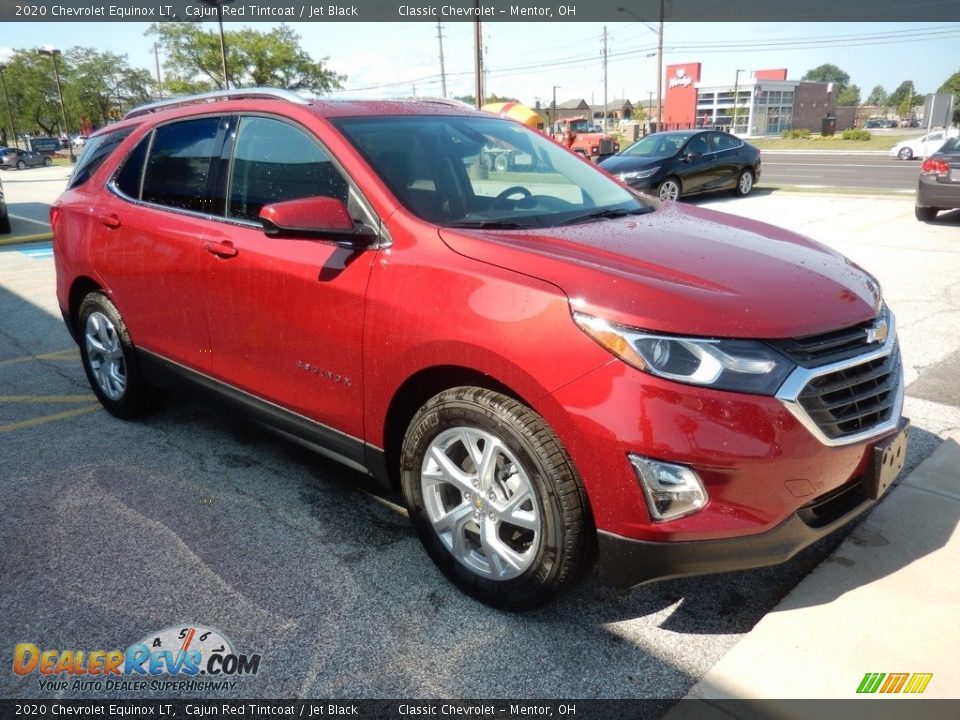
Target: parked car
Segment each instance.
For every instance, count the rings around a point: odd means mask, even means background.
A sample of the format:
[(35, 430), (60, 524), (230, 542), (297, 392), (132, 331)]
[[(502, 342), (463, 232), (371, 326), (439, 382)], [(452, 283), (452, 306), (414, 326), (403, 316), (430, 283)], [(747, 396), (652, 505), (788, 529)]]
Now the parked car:
[(616, 155), (599, 163), (601, 167), (635, 189), (655, 192), (661, 199), (676, 200), (679, 196), (722, 190), (733, 190), (735, 194), (744, 196), (750, 193), (760, 176), (761, 166), (760, 150), (731, 134), (712, 130), (682, 130), (650, 134)]
[(7, 169), (17, 168), (22, 170), (28, 167), (48, 166), (52, 165), (52, 161), (49, 156), (36, 152), (12, 148), (6, 148), (0, 154), (0, 167)]
[(940, 210), (960, 208), (960, 137), (955, 136), (947, 140), (938, 151), (922, 162), (916, 197), (915, 214), (918, 220), (927, 221), (933, 220)]
[[(90, 138), (64, 193), (51, 207), (58, 302), (94, 393), (110, 414), (129, 419), (150, 410), (158, 387), (185, 385), (205, 392), (279, 432), (401, 491), (413, 525), (432, 561), (465, 593), (499, 608), (537, 607), (579, 579), (598, 556), (602, 581), (624, 589), (655, 579), (776, 564), (850, 521), (875, 503), (894, 480), (904, 461), (903, 378), (894, 319), (874, 278), (829, 248), (782, 228), (635, 193), (554, 141), (520, 124), (439, 100), (423, 102), (305, 100), (285, 91), (246, 88), (138, 109)], [(488, 146), (514, 148), (535, 157), (538, 170), (492, 181), (476, 166)], [(91, 442), (107, 442), (112, 431), (101, 423), (92, 432)], [(324, 549), (306, 546), (300, 563)]]
[(949, 136), (956, 136), (956, 129), (947, 130), (937, 129), (921, 137), (902, 141), (894, 146), (888, 153), (890, 157), (896, 157), (902, 160), (907, 160), (926, 157), (936, 152)]
[(0, 182), (0, 234), (7, 234), (11, 232), (11, 225), (6, 201), (3, 189), (2, 182)]
[(71, 141), (73, 146), (77, 148), (82, 148), (86, 142), (88, 136), (82, 135), (77, 135)]

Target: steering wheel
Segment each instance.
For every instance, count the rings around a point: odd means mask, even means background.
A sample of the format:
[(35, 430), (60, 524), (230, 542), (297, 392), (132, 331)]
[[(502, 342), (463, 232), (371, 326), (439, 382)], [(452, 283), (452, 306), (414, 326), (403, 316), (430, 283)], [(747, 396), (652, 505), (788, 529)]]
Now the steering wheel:
[(500, 193), (496, 196), (493, 202), (493, 206), (496, 207), (504, 203), (509, 198), (515, 194), (519, 194), (523, 197), (519, 199), (525, 199), (531, 197), (532, 193), (527, 188), (520, 186), (511, 186)]

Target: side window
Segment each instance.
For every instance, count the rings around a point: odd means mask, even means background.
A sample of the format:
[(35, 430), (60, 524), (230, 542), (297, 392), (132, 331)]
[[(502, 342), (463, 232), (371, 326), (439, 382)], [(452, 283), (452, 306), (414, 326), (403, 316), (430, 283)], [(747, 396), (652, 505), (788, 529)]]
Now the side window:
[(89, 179), (117, 147), (130, 135), (134, 128), (130, 127), (118, 131), (94, 137), (87, 141), (68, 183), (68, 189), (82, 184)]
[(115, 185), (122, 193), (131, 198), (136, 199), (140, 198), (144, 167), (144, 163), (152, 135), (148, 133), (137, 145), (132, 152), (128, 155), (115, 179)]
[(709, 151), (705, 137), (701, 135), (694, 138), (690, 143), (687, 150), (689, 152), (697, 152), (703, 154), (707, 154)]
[(256, 220), (262, 207), (270, 203), (316, 196), (332, 197), (348, 202), (349, 185), (333, 164), (329, 156), (315, 139), (302, 130), (287, 123), (269, 118), (250, 116), (241, 118), (234, 146), (234, 157), (228, 192), (227, 216), (247, 220)]
[(721, 151), (732, 150), (740, 146), (740, 141), (736, 138), (730, 135), (723, 133), (717, 133), (712, 136), (711, 149), (718, 152)]
[(144, 176), (142, 198), (145, 201), (193, 211), (206, 212), (210, 210), (207, 194), (207, 185), (219, 127), (219, 117), (211, 117), (174, 123), (157, 128)]

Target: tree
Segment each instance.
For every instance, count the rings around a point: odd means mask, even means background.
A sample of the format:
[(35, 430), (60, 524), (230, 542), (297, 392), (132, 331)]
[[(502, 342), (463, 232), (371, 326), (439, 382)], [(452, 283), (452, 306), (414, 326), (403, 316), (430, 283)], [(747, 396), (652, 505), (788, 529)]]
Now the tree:
[[(331, 70), (325, 65), (328, 58), (317, 61), (300, 47), (300, 36), (286, 25), (264, 32), (246, 27), (237, 31), (225, 30), (228, 84), (232, 87), (257, 86), (278, 87), (294, 91), (306, 91), (320, 95), (341, 87), (341, 82), (347, 78)], [(153, 23), (145, 33), (155, 37), (166, 58), (164, 65), (167, 75), (164, 85), (172, 94), (186, 94), (224, 88), (219, 33), (202, 29), (199, 23)]]
[(824, 64), (808, 71), (801, 79), (808, 81), (834, 83), (835, 98), (840, 91), (848, 86), (850, 82), (850, 76), (836, 65), (830, 64)]
[[(484, 104), (514, 102), (520, 102), (517, 98), (502, 96), (495, 94), (488, 94), (485, 99)], [(475, 103), (475, 97), (472, 93), (468, 95), (454, 97), (454, 99), (474, 107)]]
[(836, 105), (841, 106), (856, 106), (860, 104), (861, 99), (860, 90), (858, 86), (854, 84), (843, 88), (835, 93), (836, 101)]
[(871, 91), (869, 96), (867, 97), (866, 104), (876, 106), (884, 106), (887, 102), (887, 94), (882, 85), (876, 85)]
[(949, 94), (953, 95), (954, 101), (953, 105), (954, 111), (952, 119), (954, 123), (960, 123), (960, 69), (949, 77), (937, 90), (937, 94)]
[(911, 108), (915, 103), (916, 105), (914, 83), (908, 80), (901, 83), (887, 98), (887, 103), (892, 106), (899, 107), (906, 102)]
[(75, 123), (82, 127), (99, 126), (118, 119), (130, 108), (150, 100), (151, 77), (149, 71), (129, 67), (126, 56), (121, 56), (108, 52), (102, 53), (90, 48), (75, 47), (66, 53), (67, 62), (70, 66), (71, 82), (64, 88), (65, 102)]

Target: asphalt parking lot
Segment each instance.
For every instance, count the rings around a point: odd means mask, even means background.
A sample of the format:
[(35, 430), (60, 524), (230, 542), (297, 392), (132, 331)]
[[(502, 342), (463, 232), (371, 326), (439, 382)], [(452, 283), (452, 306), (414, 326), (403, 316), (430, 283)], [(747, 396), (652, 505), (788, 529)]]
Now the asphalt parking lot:
[[(213, 407), (176, 397), (143, 422), (116, 421), (96, 405), (56, 305), (52, 259), (48, 243), (0, 246), (0, 573), (5, 580), (0, 599), (0, 651), (28, 641), (43, 649), (106, 650), (125, 647), (169, 627), (216, 628), (240, 652), (263, 656), (257, 675), (233, 676), (233, 687), (197, 692), (197, 697), (680, 698), (840, 540), (831, 537), (778, 568), (661, 583), (621, 595), (598, 587), (595, 576), (548, 608), (519, 616), (495, 612), (460, 595), (430, 564), (395, 497), (379, 495), (359, 477)], [(914, 466), (960, 425), (960, 398), (954, 380), (960, 359), (960, 210), (925, 224), (914, 220), (912, 199), (764, 193), (749, 197), (697, 199), (699, 206), (776, 222), (828, 243), (877, 275), (897, 316), (908, 382), (906, 411), (914, 423), (908, 467)], [(44, 208), (65, 176), (62, 167), (2, 175), (16, 233), (43, 233)], [(3, 697), (111, 697), (127, 693), (41, 689), (36, 678), (0, 673)], [(136, 697), (183, 697), (183, 691), (147, 690)]]

